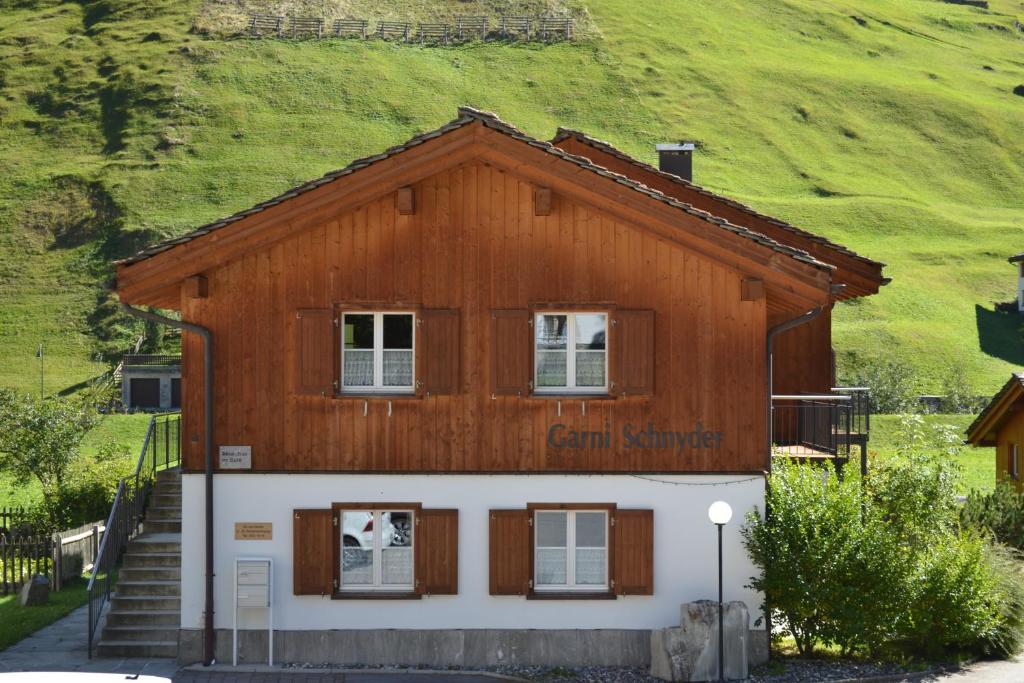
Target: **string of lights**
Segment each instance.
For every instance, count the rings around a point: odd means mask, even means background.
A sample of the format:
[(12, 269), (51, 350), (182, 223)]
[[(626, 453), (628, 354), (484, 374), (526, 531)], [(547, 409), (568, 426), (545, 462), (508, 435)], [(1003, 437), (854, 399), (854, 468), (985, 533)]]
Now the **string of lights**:
[(763, 476), (755, 476), (737, 480), (722, 482), (682, 482), (665, 480), (637, 474), (630, 474), (630, 476), (652, 482), (680, 486), (693, 486), (697, 487), (706, 486), (710, 487), (734, 485), (753, 481), (764, 480)]

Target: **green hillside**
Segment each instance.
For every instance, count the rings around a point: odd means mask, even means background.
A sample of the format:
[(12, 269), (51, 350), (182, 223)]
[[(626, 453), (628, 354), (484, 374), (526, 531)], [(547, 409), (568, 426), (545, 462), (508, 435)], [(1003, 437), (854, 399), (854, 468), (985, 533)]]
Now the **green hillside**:
[[(584, 35), (572, 44), (477, 43), (454, 47), (426, 47), (354, 40), (288, 41), (232, 37), (232, 23), (198, 2), (89, 0), (66, 2), (0, 1), (0, 218), (0, 386), (37, 387), (36, 344), (47, 343), (48, 391), (60, 390), (101, 371), (94, 354), (127, 342), (129, 328), (115, 317), (101, 284), (110, 276), (105, 262), (145, 242), (215, 219), (451, 119), (460, 103), (489, 109), (534, 135), (550, 138), (558, 124), (581, 128), (651, 162), (656, 141), (698, 140), (695, 180), (887, 262), (893, 282), (878, 296), (836, 308), (836, 346), (843, 355), (900, 359), (916, 366), (921, 391), (938, 391), (950, 364), (962, 364), (980, 392), (992, 392), (1024, 358), (1017, 315), (995, 313), (994, 304), (1012, 299), (1016, 278), (1005, 257), (1024, 248), (1024, 98), (1011, 92), (1024, 81), (1024, 36), (1013, 24), (1024, 12), (1021, 0), (993, 0), (989, 11), (932, 0), (694, 0), (667, 3), (597, 0), (534, 4), (576, 15)], [(423, 1), (382, 5), (425, 17), (442, 5), (496, 10), (510, 2), (444, 3)], [(380, 3), (338, 0), (314, 4), (346, 15)]]

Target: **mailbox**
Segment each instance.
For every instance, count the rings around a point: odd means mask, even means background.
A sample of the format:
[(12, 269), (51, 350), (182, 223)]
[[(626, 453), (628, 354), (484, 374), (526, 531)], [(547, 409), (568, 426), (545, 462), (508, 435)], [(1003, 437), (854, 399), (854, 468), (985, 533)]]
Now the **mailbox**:
[(238, 650), (238, 614), (240, 609), (267, 609), (267, 620), (269, 635), (268, 665), (273, 666), (272, 575), (272, 560), (268, 558), (235, 558), (235, 599), (233, 645), (233, 664), (237, 666)]

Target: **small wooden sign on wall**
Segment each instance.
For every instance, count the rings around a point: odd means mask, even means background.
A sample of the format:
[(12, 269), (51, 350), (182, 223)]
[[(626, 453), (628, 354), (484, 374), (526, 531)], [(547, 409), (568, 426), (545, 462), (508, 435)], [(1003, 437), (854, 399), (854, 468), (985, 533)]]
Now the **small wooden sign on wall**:
[(272, 523), (268, 522), (236, 522), (234, 535), (236, 540), (258, 541), (259, 540), (272, 540)]

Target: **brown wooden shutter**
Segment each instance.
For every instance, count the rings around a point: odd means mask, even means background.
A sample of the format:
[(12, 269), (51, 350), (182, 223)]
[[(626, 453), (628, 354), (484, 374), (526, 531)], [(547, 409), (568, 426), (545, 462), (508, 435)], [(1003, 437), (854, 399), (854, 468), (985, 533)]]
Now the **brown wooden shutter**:
[(529, 393), (532, 374), (532, 355), (533, 339), (530, 312), (524, 309), (492, 310), (491, 364), (492, 392), (498, 395), (525, 395)]
[(328, 509), (295, 509), (293, 517), (293, 594), (298, 595), (331, 595), (333, 591), (333, 574), (335, 539), (332, 510)]
[(421, 594), (436, 595), (452, 595), (458, 593), (458, 511), (454, 509), (423, 509), (415, 513), (414, 547), (415, 561), (416, 591)]
[(652, 395), (654, 391), (655, 346), (654, 341), (654, 310), (629, 310), (619, 309), (614, 312), (614, 326), (612, 338), (612, 352), (614, 359), (612, 379), (613, 383), (613, 393), (621, 395)]
[(301, 309), (296, 312), (292, 351), (295, 360), (294, 367), (294, 389), (297, 394), (328, 395), (333, 392), (333, 384), (335, 364), (334, 359), (334, 329), (331, 311), (326, 309)]
[(520, 510), (491, 510), (489, 528), (489, 583), (491, 595), (527, 595), (530, 591), (530, 584), (532, 569), (532, 527), (530, 523), (531, 515), (527, 509)]
[(653, 595), (653, 511), (648, 509), (617, 509), (613, 514), (613, 555), (612, 578), (614, 582), (614, 592), (623, 595)]
[(426, 309), (421, 312), (422, 323), (417, 331), (422, 365), (420, 371), (420, 380), (417, 385), (422, 393), (437, 395), (459, 393), (461, 381), (460, 366), (460, 356), (461, 344), (459, 311), (455, 309)]

